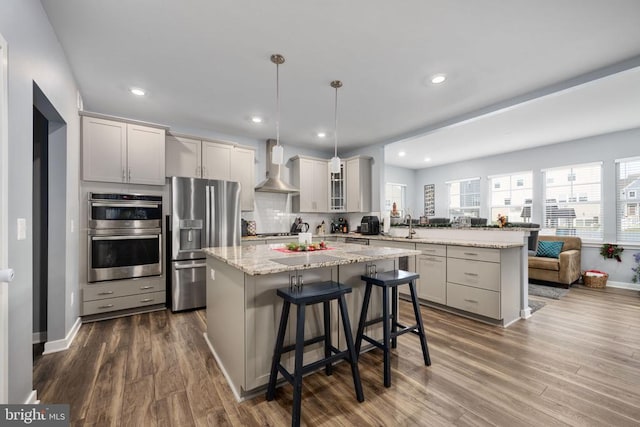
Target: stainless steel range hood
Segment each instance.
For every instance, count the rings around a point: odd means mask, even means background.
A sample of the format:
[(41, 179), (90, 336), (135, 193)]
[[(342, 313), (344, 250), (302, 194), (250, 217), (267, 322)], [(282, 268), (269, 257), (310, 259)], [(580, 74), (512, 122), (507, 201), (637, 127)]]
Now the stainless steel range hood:
[(279, 193), (299, 193), (299, 189), (281, 180), (280, 173), (281, 166), (277, 164), (272, 163), (272, 149), (276, 144), (276, 140), (272, 139), (267, 139), (266, 156), (267, 168), (266, 175), (266, 179), (255, 187), (255, 191)]

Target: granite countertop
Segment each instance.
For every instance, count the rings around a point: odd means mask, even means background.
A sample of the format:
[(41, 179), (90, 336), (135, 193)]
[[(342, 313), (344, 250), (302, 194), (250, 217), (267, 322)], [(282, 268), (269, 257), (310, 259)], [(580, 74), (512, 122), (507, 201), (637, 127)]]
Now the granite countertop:
[(212, 248), (205, 248), (204, 251), (207, 255), (224, 262), (250, 275), (261, 275), (306, 269), (327, 267), (386, 259), (391, 259), (406, 256), (420, 255), (421, 251), (407, 249), (380, 247), (372, 247), (365, 245), (335, 242), (329, 242), (327, 246), (331, 249), (307, 252), (284, 253), (277, 250), (285, 248), (285, 244), (274, 244)]
[(435, 244), (440, 245), (448, 245), (485, 248), (503, 249), (517, 247), (521, 247), (525, 244), (521, 242), (505, 242), (481, 241), (458, 239), (431, 238), (413, 237), (411, 240), (404, 237), (381, 235), (364, 235), (357, 233), (349, 233), (343, 236), (350, 237), (363, 238), (373, 240), (390, 241), (408, 243)]

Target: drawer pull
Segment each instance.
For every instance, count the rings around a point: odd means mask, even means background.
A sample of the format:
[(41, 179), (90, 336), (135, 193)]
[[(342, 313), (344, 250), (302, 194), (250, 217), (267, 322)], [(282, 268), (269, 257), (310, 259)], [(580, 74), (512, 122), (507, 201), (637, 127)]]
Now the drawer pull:
[(436, 250), (434, 249), (423, 249), (422, 248), (423, 252), (436, 252)]
[(464, 275), (468, 276), (477, 277), (478, 275), (477, 273), (473, 273), (465, 272)]
[(155, 287), (153, 286), (144, 286), (140, 287), (141, 290), (145, 290), (152, 289)]
[(115, 292), (111, 291), (102, 291), (104, 292), (99, 292), (98, 295), (111, 295)]
[(108, 305), (103, 305), (98, 307), (98, 309), (106, 309), (114, 307), (114, 305), (112, 304), (106, 304)]
[(477, 304), (479, 302), (476, 300), (468, 299), (464, 299), (465, 303), (466, 302)]
[(142, 303), (150, 302), (154, 300), (153, 298), (146, 298), (144, 299), (139, 301)]
[(478, 253), (464, 252), (464, 255), (471, 256), (478, 256)]

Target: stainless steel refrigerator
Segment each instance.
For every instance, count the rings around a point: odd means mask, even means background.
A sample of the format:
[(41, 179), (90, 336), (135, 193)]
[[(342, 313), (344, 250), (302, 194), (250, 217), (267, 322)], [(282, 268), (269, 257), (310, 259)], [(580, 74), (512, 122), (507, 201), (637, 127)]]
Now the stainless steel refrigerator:
[(171, 216), (169, 222), (169, 242), (171, 258), (170, 262), (169, 287), (172, 312), (202, 307), (206, 307), (206, 257), (202, 249), (208, 247), (239, 246), (241, 234), (240, 184), (236, 182), (193, 178), (171, 177)]

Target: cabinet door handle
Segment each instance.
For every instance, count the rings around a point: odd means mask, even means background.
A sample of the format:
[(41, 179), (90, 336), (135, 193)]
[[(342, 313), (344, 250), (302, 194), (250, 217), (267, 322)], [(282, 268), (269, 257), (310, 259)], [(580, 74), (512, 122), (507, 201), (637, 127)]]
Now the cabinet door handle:
[(206, 167), (202, 167), (201, 170), (202, 174), (202, 178), (207, 178), (207, 169)]
[(473, 273), (465, 272), (464, 275), (468, 276), (477, 277), (478, 275), (477, 273)]
[(131, 168), (128, 168), (128, 182), (132, 181), (131, 180)]
[(150, 302), (154, 300), (153, 298), (146, 298), (139, 301), (142, 303)]
[(141, 290), (145, 290), (152, 289), (155, 287), (153, 286), (144, 286), (140, 287)]
[(122, 170), (122, 182), (126, 182), (126, 172), (124, 167)]
[(108, 305), (103, 305), (98, 307), (98, 309), (106, 309), (114, 307), (114, 305), (112, 304), (106, 304)]
[(476, 300), (468, 299), (464, 299), (465, 302), (473, 303), (477, 304), (479, 302)]
[(104, 292), (99, 292), (98, 295), (111, 295), (115, 292), (111, 291), (102, 291)]

